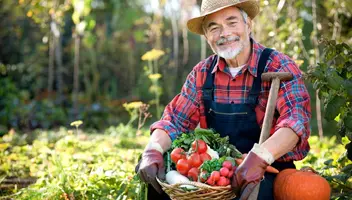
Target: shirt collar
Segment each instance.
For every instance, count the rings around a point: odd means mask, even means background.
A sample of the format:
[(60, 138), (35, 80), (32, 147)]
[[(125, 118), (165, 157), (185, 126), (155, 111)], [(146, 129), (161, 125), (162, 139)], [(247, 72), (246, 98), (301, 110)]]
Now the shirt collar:
[[(263, 48), (262, 46), (253, 39), (252, 38), (250, 39), (252, 47), (252, 52), (249, 59), (247, 63), (243, 69), (244, 71), (247, 70), (255, 77), (257, 77), (257, 71), (258, 55), (258, 50)], [(217, 60), (213, 70), (211, 73), (215, 73), (218, 70), (225, 72), (227, 65), (225, 59), (218, 56), (217, 55)], [(261, 49), (260, 51), (262, 51)]]

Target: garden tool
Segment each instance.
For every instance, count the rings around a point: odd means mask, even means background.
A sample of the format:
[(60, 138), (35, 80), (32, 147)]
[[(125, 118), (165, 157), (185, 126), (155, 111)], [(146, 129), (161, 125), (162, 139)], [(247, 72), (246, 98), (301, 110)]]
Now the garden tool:
[[(259, 144), (261, 144), (270, 137), (270, 130), (272, 126), (272, 122), (275, 110), (276, 102), (280, 85), (280, 81), (285, 81), (292, 80), (293, 77), (291, 73), (287, 72), (266, 72), (268, 73), (263, 73), (261, 77), (263, 82), (264, 81), (271, 81), (271, 88), (270, 88), (268, 100), (265, 113), (264, 120), (261, 131), (260, 137)], [(249, 197), (248, 200), (257, 200), (259, 189), (260, 184), (261, 183), (257, 184), (252, 192)], [(246, 186), (250, 188), (250, 185)]]

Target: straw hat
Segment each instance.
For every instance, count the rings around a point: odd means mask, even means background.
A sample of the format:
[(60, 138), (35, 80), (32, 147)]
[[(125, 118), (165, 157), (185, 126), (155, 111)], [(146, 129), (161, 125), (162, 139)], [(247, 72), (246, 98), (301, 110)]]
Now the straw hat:
[(203, 0), (201, 6), (201, 13), (199, 17), (191, 18), (193, 19), (188, 20), (187, 25), (188, 29), (192, 32), (197, 34), (204, 35), (203, 28), (202, 30), (202, 25), (204, 18), (208, 15), (216, 12), (220, 10), (231, 6), (235, 6), (245, 11), (252, 20), (259, 12), (259, 3), (255, 0)]

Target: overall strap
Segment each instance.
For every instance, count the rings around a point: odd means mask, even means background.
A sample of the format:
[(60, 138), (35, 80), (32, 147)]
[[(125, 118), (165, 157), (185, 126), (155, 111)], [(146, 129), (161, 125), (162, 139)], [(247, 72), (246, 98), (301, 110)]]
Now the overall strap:
[(259, 60), (257, 70), (257, 77), (254, 78), (253, 83), (249, 96), (248, 103), (252, 104), (257, 105), (258, 101), (258, 97), (261, 90), (261, 83), (262, 81), (261, 76), (264, 71), (268, 58), (269, 60), (270, 55), (274, 50), (269, 48), (265, 48), (262, 53)]
[(211, 65), (207, 71), (207, 75), (206, 80), (203, 86), (203, 99), (206, 100), (214, 100), (214, 84), (213, 86), (214, 77), (215, 73), (211, 73), (213, 70), (216, 64), (217, 59), (217, 55), (215, 55), (211, 64)]

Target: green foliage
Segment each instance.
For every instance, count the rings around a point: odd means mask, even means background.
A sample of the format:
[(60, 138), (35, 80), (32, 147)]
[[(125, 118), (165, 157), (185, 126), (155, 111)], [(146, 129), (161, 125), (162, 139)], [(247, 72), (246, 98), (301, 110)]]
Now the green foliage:
[[(352, 86), (352, 48), (348, 45), (344, 43), (338, 44), (334, 41), (323, 40), (324, 48), (324, 57), (323, 61), (309, 71), (308, 75), (311, 81), (314, 82), (314, 88), (319, 91), (319, 97), (324, 100), (325, 112), (324, 117), (329, 121), (336, 120), (339, 131), (335, 134), (340, 137), (340, 138), (346, 136), (349, 141), (352, 141), (352, 116), (352, 92), (351, 94)], [(348, 155), (352, 154), (352, 150), (348, 150)]]
[(200, 169), (202, 170), (205, 170), (206, 172), (219, 171), (222, 167), (222, 165), (225, 159), (225, 157), (223, 157), (219, 159), (215, 159), (204, 161), (205, 162), (201, 165)]
[[(60, 131), (54, 132), (41, 131), (31, 143), (19, 143), (19, 140), (14, 140), (19, 136), (15, 133), (9, 133), (0, 139), (0, 176), (31, 177), (36, 177), (38, 181), (27, 188), (19, 190), (15, 188), (13, 191), (9, 191), (15, 199), (65, 199), (66, 196), (71, 199), (136, 199), (142, 188), (138, 181), (134, 176), (134, 169), (137, 159), (136, 155), (140, 154), (147, 141), (147, 137), (139, 137), (140, 145), (134, 137), (134, 142), (128, 141), (136, 147), (134, 148), (121, 148), (121, 142), (124, 138), (115, 135), (103, 134), (71, 134), (74, 132), (61, 129)], [(56, 134), (55, 138), (52, 137)]]
[[(334, 133), (341, 141), (344, 146), (345, 153), (341, 154), (331, 154), (331, 152), (324, 151), (324, 155), (320, 156), (329, 159), (324, 161), (322, 166), (319, 154), (307, 157), (312, 162), (318, 163), (317, 168), (321, 170), (321, 174), (328, 180), (336, 191), (341, 191), (334, 195), (334, 199), (352, 199), (352, 170), (349, 170), (352, 166), (351, 162), (352, 158), (352, 129), (351, 122), (352, 111), (351, 107), (352, 99), (351, 89), (352, 77), (352, 50), (350, 46), (344, 43), (338, 44), (334, 41), (330, 41), (324, 40), (324, 60), (308, 72), (308, 76), (313, 83), (314, 81), (314, 88), (319, 91), (319, 97), (323, 100), (325, 109), (324, 118), (330, 121), (336, 120), (339, 132)], [(320, 149), (324, 149), (324, 145), (317, 148)], [(323, 142), (322, 144), (328, 145)]]

